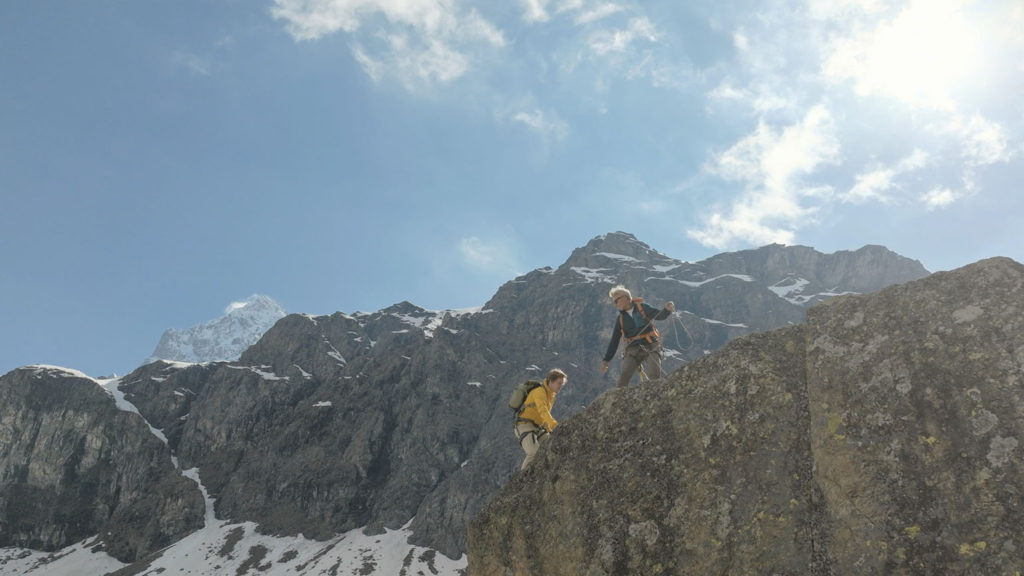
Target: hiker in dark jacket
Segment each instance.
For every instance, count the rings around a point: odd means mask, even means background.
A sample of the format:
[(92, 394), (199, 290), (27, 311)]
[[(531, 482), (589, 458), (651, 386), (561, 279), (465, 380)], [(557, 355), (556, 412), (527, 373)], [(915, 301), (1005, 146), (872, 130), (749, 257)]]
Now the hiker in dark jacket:
[(610, 290), (609, 295), (619, 312), (613, 331), (611, 340), (601, 366), (602, 372), (606, 371), (609, 362), (614, 356), (619, 346), (620, 340), (624, 338), (626, 342), (620, 375), (616, 386), (623, 387), (628, 385), (633, 375), (644, 362), (646, 362), (646, 376), (653, 380), (662, 376), (661, 361), (662, 348), (658, 332), (654, 325), (654, 321), (668, 318), (674, 310), (674, 303), (669, 301), (661, 311), (643, 302), (642, 298), (632, 298), (630, 291), (619, 284)]

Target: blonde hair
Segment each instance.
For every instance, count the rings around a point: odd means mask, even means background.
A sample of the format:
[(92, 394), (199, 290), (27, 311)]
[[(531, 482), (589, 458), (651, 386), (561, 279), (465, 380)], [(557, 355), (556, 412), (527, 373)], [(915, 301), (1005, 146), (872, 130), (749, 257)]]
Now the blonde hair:
[(561, 379), (567, 379), (567, 374), (560, 369), (555, 369), (551, 370), (546, 377), (544, 382), (549, 383)]
[(619, 297), (624, 296), (630, 299), (632, 298), (629, 290), (620, 284), (612, 288), (609, 292), (609, 297), (614, 300), (618, 299)]

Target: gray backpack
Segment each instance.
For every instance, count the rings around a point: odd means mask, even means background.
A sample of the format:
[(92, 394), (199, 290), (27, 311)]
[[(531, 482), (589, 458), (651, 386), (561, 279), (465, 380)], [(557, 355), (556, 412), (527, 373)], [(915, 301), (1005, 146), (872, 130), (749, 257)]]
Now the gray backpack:
[(517, 385), (511, 394), (508, 405), (517, 415), (522, 412), (526, 398), (532, 390), (542, 385), (541, 382), (534, 380), (527, 380)]

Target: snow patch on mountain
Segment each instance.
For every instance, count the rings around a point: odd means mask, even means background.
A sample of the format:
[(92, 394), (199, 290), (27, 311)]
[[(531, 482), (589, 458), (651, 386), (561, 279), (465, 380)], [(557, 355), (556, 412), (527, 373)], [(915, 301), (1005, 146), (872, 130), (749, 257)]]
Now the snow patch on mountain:
[[(481, 306), (462, 309), (450, 309), (439, 311), (420, 309), (410, 312), (392, 312), (391, 315), (395, 317), (405, 324), (419, 329), (423, 331), (426, 338), (432, 338), (436, 330), (441, 327), (445, 319), (449, 317), (458, 317), (480, 313), (483, 311)], [(393, 331), (396, 333), (408, 331)]]
[(602, 283), (615, 284), (615, 277), (605, 273), (611, 271), (611, 269), (605, 268), (601, 268), (571, 267), (571, 270), (584, 277), (587, 283)]
[[(193, 576), (220, 576), (226, 574), (260, 574), (264, 576), (311, 576), (325, 574), (359, 574), (368, 575), (429, 574), (439, 576), (460, 576), (466, 573), (467, 560), (465, 556), (453, 560), (431, 549), (407, 544), (410, 533), (408, 526), (378, 535), (365, 535), (362, 529), (356, 529), (324, 541), (309, 540), (300, 535), (295, 537), (277, 537), (259, 534), (255, 523), (212, 520), (206, 526), (163, 550), (137, 574), (189, 574)], [(55, 552), (42, 552), (20, 548), (0, 548), (0, 576), (53, 576), (108, 575), (127, 566), (103, 552), (99, 537), (94, 537)], [(208, 510), (212, 512), (212, 500), (208, 498)]]
[(804, 294), (804, 290), (811, 282), (801, 277), (792, 276), (792, 275), (782, 280), (767, 288), (781, 298), (798, 305), (805, 305), (813, 301), (821, 301), (835, 296), (849, 294), (857, 294), (857, 292), (847, 291), (838, 291), (838, 287), (823, 292), (810, 294)]
[(158, 359), (197, 363), (205, 362), (237, 360), (246, 349), (257, 342), (269, 328), (286, 315), (285, 310), (272, 299), (262, 295), (254, 295), (243, 301), (233, 302), (226, 307), (224, 316), (206, 323), (193, 326), (187, 330), (167, 329), (147, 363)]

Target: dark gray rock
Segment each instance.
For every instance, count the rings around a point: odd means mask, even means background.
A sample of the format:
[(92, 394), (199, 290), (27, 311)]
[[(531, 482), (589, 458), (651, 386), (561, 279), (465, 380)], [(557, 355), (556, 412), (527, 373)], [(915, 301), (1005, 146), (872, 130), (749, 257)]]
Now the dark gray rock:
[(1024, 428), (1024, 266), (999, 257), (868, 295), (835, 298), (811, 309), (804, 324), (737, 339), (710, 356), (694, 361), (662, 382), (609, 391), (559, 429), (532, 468), (519, 475), (473, 520), (468, 533), (469, 573), (474, 575), (729, 574), (1014, 574), (1024, 570), (1019, 528), (1024, 522), (1024, 467), (1020, 460)]

